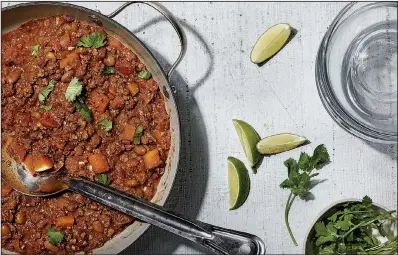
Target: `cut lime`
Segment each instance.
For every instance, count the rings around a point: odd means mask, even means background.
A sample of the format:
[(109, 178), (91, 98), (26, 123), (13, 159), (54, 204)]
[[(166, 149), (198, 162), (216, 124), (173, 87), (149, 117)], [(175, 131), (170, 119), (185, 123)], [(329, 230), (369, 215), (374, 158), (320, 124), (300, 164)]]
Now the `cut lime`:
[(260, 141), (260, 137), (259, 136), (252, 126), (245, 122), (241, 120), (237, 120), (236, 119), (232, 120), (239, 137), (241, 143), (244, 150), (246, 156), (249, 162), (251, 167), (254, 167), (258, 162), (261, 158), (261, 154), (257, 151), (256, 146), (256, 144)]
[(279, 134), (267, 137), (258, 142), (256, 146), (258, 151), (262, 154), (273, 154), (282, 152), (290, 150), (295, 148), (301, 145), (307, 141), (308, 140), (304, 137), (299, 136), (294, 134), (284, 133), (283, 134)]
[(250, 190), (250, 181), (248, 171), (245, 166), (243, 162), (233, 157), (228, 157), (228, 175), (229, 195), (230, 199), (229, 202), (230, 206), (230, 210), (236, 209), (243, 205), (247, 198)]
[(268, 59), (277, 53), (284, 45), (288, 39), (291, 33), (291, 25), (282, 23), (274, 26), (270, 28), (260, 36), (260, 37), (253, 48), (250, 57), (252, 62), (257, 64), (262, 62)]

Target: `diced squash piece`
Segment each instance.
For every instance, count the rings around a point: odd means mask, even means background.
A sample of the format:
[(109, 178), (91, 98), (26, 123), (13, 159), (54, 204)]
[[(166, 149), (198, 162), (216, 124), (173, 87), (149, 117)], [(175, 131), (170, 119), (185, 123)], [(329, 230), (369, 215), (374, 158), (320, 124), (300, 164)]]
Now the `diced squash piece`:
[(51, 169), (53, 166), (53, 161), (48, 157), (44, 155), (36, 155), (38, 156), (33, 156), (33, 163), (34, 171), (37, 172), (45, 171)]
[(57, 128), (61, 126), (61, 122), (60, 124), (57, 119), (53, 113), (51, 112), (46, 112), (40, 120), (41, 125), (48, 128)]
[(93, 106), (94, 110), (98, 112), (103, 113), (105, 112), (109, 104), (109, 99), (105, 94), (98, 92), (94, 91), (91, 96), (92, 96), (91, 99)]
[(71, 66), (69, 67), (76, 68), (79, 64), (80, 66), (80, 59), (79, 55), (75, 52), (71, 52), (73, 53), (68, 54), (65, 58), (60, 61), (60, 68), (65, 68), (67, 66)]
[(139, 92), (139, 87), (137, 83), (128, 83), (127, 88), (128, 86), (128, 89), (133, 97), (135, 95)]
[(146, 173), (144, 172), (139, 172), (135, 174), (135, 177), (140, 184), (144, 184), (147, 180), (148, 179)]
[(136, 128), (132, 125), (127, 125), (125, 126), (124, 127), (123, 132), (121, 136), (121, 137), (123, 140), (127, 140), (132, 141), (135, 135)]
[(65, 33), (62, 37), (61, 35), (60, 42), (60, 44), (64, 47), (65, 47), (69, 46), (70, 42), (70, 38), (69, 33)]
[(162, 132), (158, 130), (154, 130), (153, 133), (153, 135), (158, 143), (159, 142), (162, 140)]
[(1, 185), (1, 197), (5, 197), (9, 195), (12, 191), (13, 190), (12, 187), (3, 182)]
[(26, 155), (23, 161), (23, 164), (28, 171), (29, 169), (29, 171), (33, 176), (35, 173), (33, 162), (33, 156), (31, 154), (27, 154), (29, 155)]
[(55, 253), (59, 251), (58, 247), (52, 244), (48, 241), (45, 241), (44, 244), (45, 248)]
[(143, 157), (145, 168), (148, 170), (155, 168), (162, 164), (162, 160), (160, 159), (159, 152), (157, 149), (155, 149), (146, 153)]
[(62, 216), (57, 218), (56, 221), (56, 226), (63, 227), (73, 226), (75, 221), (74, 217), (71, 215), (67, 216)]
[(108, 37), (108, 42), (111, 47), (117, 50), (119, 50), (123, 49), (123, 45), (116, 39), (112, 37)]
[(25, 157), (26, 153), (26, 151), (24, 147), (15, 141), (11, 141), (10, 146), (11, 152), (12, 150), (13, 155), (10, 155), (14, 157), (18, 162), (22, 162)]
[(97, 153), (98, 154), (93, 154), (88, 157), (88, 160), (91, 166), (92, 166), (92, 170), (96, 173), (103, 173), (109, 170), (109, 166), (106, 158), (103, 154)]

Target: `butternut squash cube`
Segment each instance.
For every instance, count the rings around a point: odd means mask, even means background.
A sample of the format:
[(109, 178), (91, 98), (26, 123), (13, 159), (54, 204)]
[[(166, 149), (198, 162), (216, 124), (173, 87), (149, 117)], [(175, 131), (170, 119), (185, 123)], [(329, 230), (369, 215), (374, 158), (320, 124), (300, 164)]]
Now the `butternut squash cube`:
[(159, 152), (157, 149), (155, 149), (146, 153), (143, 157), (145, 168), (148, 170), (155, 168), (162, 164), (162, 160), (160, 159)]

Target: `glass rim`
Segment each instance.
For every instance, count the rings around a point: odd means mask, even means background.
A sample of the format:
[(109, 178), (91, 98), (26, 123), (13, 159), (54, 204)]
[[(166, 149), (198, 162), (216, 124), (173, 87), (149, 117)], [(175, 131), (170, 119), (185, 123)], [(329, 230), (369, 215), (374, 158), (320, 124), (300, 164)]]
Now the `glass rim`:
[[(320, 98), (327, 112), (338, 125), (348, 132), (362, 139), (374, 142), (388, 144), (397, 144), (397, 132), (385, 132), (375, 129), (370, 128), (352, 117), (342, 106), (337, 99), (334, 92), (330, 81), (326, 62), (329, 44), (335, 32), (343, 20), (342, 19), (354, 6), (358, 4), (357, 2), (353, 2), (346, 5), (338, 14), (334, 19), (325, 34), (320, 44), (316, 58), (315, 73), (317, 87)], [(370, 3), (364, 6), (374, 5), (387, 4), (393, 7), (397, 7), (397, 2), (378, 2), (374, 3)]]

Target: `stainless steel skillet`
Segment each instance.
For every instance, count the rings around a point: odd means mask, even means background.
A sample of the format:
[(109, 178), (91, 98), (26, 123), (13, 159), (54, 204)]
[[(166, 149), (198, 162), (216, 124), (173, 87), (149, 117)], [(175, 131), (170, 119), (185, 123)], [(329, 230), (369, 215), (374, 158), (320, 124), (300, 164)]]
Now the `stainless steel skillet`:
[[(176, 61), (166, 74), (149, 50), (127, 29), (112, 19), (129, 5), (136, 2), (126, 3), (108, 16), (96, 12), (82, 7), (64, 3), (37, 2), (17, 5), (2, 9), (2, 33), (16, 28), (26, 21), (42, 17), (67, 14), (83, 21), (104, 27), (107, 32), (120, 40), (128, 47), (135, 52), (153, 75), (154, 79), (158, 82), (166, 100), (166, 107), (170, 116), (170, 121), (172, 145), (167, 163), (166, 171), (159, 184), (157, 193), (151, 203), (125, 194), (116, 190), (100, 185), (84, 179), (77, 179), (71, 180), (67, 183), (70, 190), (83, 194), (91, 199), (109, 206), (148, 223), (162, 228), (206, 247), (219, 254), (262, 254), (266, 251), (263, 242), (257, 237), (249, 234), (221, 228), (197, 221), (187, 219), (167, 211), (161, 207), (169, 194), (177, 169), (180, 146), (180, 130), (178, 112), (173, 96), (173, 92), (169, 83), (169, 78), (173, 71), (181, 60), (186, 50), (186, 41), (181, 27), (171, 13), (160, 4), (144, 2), (144, 4), (152, 7), (161, 13), (172, 25), (177, 34), (181, 44), (181, 51)], [(115, 237), (101, 248), (93, 252), (97, 254), (104, 253), (118, 253), (137, 239), (145, 230), (149, 226), (137, 222), (120, 235)], [(16, 174), (22, 180), (23, 176)]]

